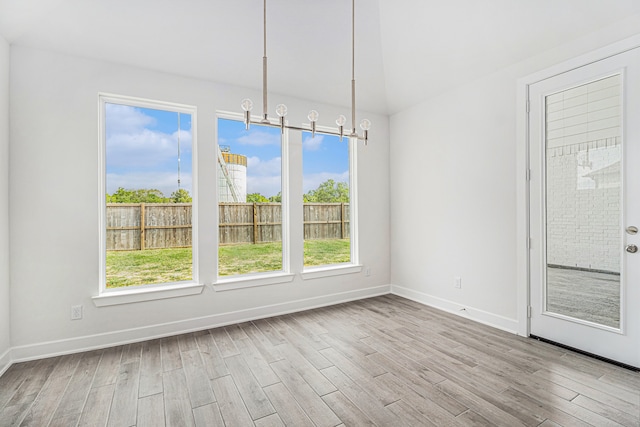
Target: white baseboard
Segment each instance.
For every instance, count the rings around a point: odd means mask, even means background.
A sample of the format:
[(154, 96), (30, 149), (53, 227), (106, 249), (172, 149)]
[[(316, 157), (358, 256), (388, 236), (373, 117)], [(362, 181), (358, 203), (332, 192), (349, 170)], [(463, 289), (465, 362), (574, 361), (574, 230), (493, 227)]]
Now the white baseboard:
[[(14, 347), (6, 353), (12, 356), (11, 362), (19, 362), (98, 349), (148, 340), (213, 328), (248, 321), (275, 316), (372, 297), (388, 294), (390, 290), (389, 284), (370, 288), (344, 292), (249, 309), (161, 324), (55, 341), (45, 342), (30, 345)], [(0, 369), (2, 369), (2, 363), (4, 359), (0, 358)]]
[(453, 314), (499, 329), (512, 333), (517, 334), (519, 325), (517, 320), (508, 318), (454, 302), (429, 295), (424, 293), (400, 286), (391, 285), (391, 293), (444, 311)]
[(3, 373), (7, 371), (7, 370), (11, 365), (13, 361), (12, 360), (12, 349), (10, 348), (0, 355), (0, 375), (1, 377)]

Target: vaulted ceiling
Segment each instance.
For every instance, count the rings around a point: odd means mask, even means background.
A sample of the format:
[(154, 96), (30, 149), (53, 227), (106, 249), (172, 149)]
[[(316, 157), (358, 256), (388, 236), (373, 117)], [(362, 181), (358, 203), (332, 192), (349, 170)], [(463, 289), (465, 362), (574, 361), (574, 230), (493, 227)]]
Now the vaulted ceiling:
[[(468, 80), (520, 61), (640, 12), (640, 0), (356, 0), (356, 77), (358, 84), (358, 104), (361, 109), (387, 114), (396, 112)], [(255, 88), (261, 88), (263, 1), (257, 0), (0, 0), (0, 34), (12, 44), (50, 50), (82, 57), (101, 59), (202, 79)], [(351, 5), (350, 0), (268, 0), (268, 26), (269, 92), (345, 106), (350, 103)]]

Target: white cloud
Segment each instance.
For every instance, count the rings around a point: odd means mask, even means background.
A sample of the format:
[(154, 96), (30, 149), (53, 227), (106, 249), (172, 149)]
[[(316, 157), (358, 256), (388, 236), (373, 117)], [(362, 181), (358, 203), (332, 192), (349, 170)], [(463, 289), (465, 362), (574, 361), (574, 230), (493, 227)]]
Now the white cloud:
[(282, 162), (281, 157), (277, 157), (264, 161), (257, 156), (247, 157), (247, 172), (248, 176), (281, 176), (281, 164)]
[[(143, 129), (135, 133), (124, 133), (112, 134), (107, 140), (107, 168), (132, 167), (147, 169), (160, 166), (170, 162), (177, 162), (178, 150), (177, 140), (178, 132), (176, 131), (171, 135), (147, 129)], [(180, 153), (182, 158), (191, 155), (192, 131), (180, 130)]]
[(324, 136), (325, 135), (316, 135), (313, 139), (309, 134), (303, 141), (303, 149), (309, 151), (317, 151), (321, 146), (323, 142)]
[[(192, 144), (192, 134), (191, 130), (180, 129), (179, 134), (180, 132), (180, 139), (181, 147), (189, 147), (190, 150), (190, 148)], [(178, 130), (176, 130), (172, 135), (173, 139), (177, 142), (178, 134)]]
[(247, 193), (259, 193), (268, 197), (276, 195), (281, 189), (281, 157), (277, 157), (267, 160), (263, 160), (256, 156), (247, 158)]
[(154, 118), (143, 113), (140, 109), (130, 106), (114, 104), (106, 104), (106, 114), (108, 118), (107, 127), (107, 135), (131, 133), (137, 133), (143, 130), (145, 127), (155, 125), (156, 121)]
[(247, 193), (259, 193), (267, 197), (276, 196), (281, 190), (281, 179), (280, 174), (276, 176), (267, 176), (269, 177), (261, 176), (247, 176)]
[(242, 145), (258, 146), (275, 145), (281, 145), (281, 138), (280, 133), (271, 133), (259, 130), (250, 130), (249, 134), (241, 136), (237, 140), (238, 143)]
[(324, 172), (313, 174), (308, 174), (303, 177), (303, 192), (306, 193), (310, 191), (318, 188), (318, 186), (329, 179), (332, 179), (336, 182), (344, 182), (349, 184), (349, 170), (341, 173), (334, 173)]
[[(106, 104), (107, 124), (107, 140), (106, 147), (108, 168), (134, 167), (139, 168), (149, 168), (158, 167), (171, 162), (177, 162), (178, 151), (177, 147), (178, 131), (168, 134), (148, 128), (156, 124), (156, 119), (146, 114), (138, 108), (124, 105), (112, 104)], [(182, 129), (180, 133), (180, 151), (182, 157), (191, 155), (192, 134), (190, 130)]]

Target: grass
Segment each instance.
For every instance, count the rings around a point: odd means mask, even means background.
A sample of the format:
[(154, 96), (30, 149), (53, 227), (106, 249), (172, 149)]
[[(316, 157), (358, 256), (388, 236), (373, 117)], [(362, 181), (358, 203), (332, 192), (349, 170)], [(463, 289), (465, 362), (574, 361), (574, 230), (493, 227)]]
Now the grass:
[(173, 248), (171, 249), (157, 249), (138, 251), (107, 251), (106, 268), (107, 287), (111, 288), (147, 284), (164, 283), (188, 280), (192, 280), (192, 248)]
[[(192, 248), (175, 248), (173, 249), (158, 249), (139, 251), (107, 251), (107, 287), (111, 288), (192, 280)], [(219, 276), (225, 276), (282, 270), (282, 244), (278, 243), (230, 245), (219, 247)], [(330, 240), (309, 240), (304, 242), (304, 267), (350, 262), (350, 241), (346, 239), (332, 239)]]
[(349, 239), (331, 239), (329, 240), (306, 240), (304, 243), (304, 266), (307, 267), (350, 262), (350, 258), (351, 252)]
[(219, 276), (224, 276), (282, 270), (282, 245), (279, 241), (275, 243), (245, 244), (222, 246), (218, 249), (219, 262), (218, 271)]

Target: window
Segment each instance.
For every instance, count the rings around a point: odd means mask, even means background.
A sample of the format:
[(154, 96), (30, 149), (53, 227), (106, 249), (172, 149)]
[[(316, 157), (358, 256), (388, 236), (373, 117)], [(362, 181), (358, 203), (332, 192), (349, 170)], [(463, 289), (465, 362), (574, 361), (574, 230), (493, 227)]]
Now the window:
[(337, 136), (316, 133), (314, 138), (309, 132), (303, 132), (303, 191), (304, 263), (304, 268), (332, 265), (352, 262), (351, 227), (351, 205), (350, 140), (346, 137), (342, 140)]
[[(100, 95), (100, 204), (100, 251), (101, 291), (93, 300), (99, 306), (201, 293), (204, 286), (198, 280), (196, 185), (195, 107), (109, 95)], [(227, 115), (217, 118), (217, 142), (213, 156), (203, 162), (216, 171), (215, 181), (206, 183), (217, 187), (218, 231), (218, 252), (217, 277), (212, 288), (219, 291), (293, 281), (295, 274), (291, 272), (289, 251), (290, 235), (288, 194), (288, 133), (282, 134), (279, 127), (252, 124), (248, 131), (238, 117)], [(304, 228), (304, 279), (361, 271), (357, 261), (354, 195), (354, 143), (348, 140), (319, 133), (315, 136), (292, 130), (298, 144), (302, 141), (303, 163), (302, 170), (297, 167), (295, 181), (304, 182), (304, 201), (296, 201), (296, 210), (304, 206), (304, 225), (299, 215), (294, 215), (296, 231)], [(206, 269), (201, 274), (208, 277), (216, 272)], [(303, 233), (295, 232), (296, 240)]]
[(282, 172), (283, 146), (281, 131), (277, 128), (252, 124), (248, 131), (243, 122), (224, 118), (218, 118), (217, 175), (219, 220), (218, 274), (219, 278), (256, 273), (282, 272), (287, 270), (283, 247), (283, 216), (283, 176)]
[(195, 227), (193, 203), (194, 191), (193, 154), (194, 150), (193, 131), (195, 108), (166, 103), (111, 96), (100, 96), (102, 162), (101, 203), (103, 203), (101, 226), (102, 291), (106, 292), (147, 285), (191, 283), (196, 279), (194, 246)]

